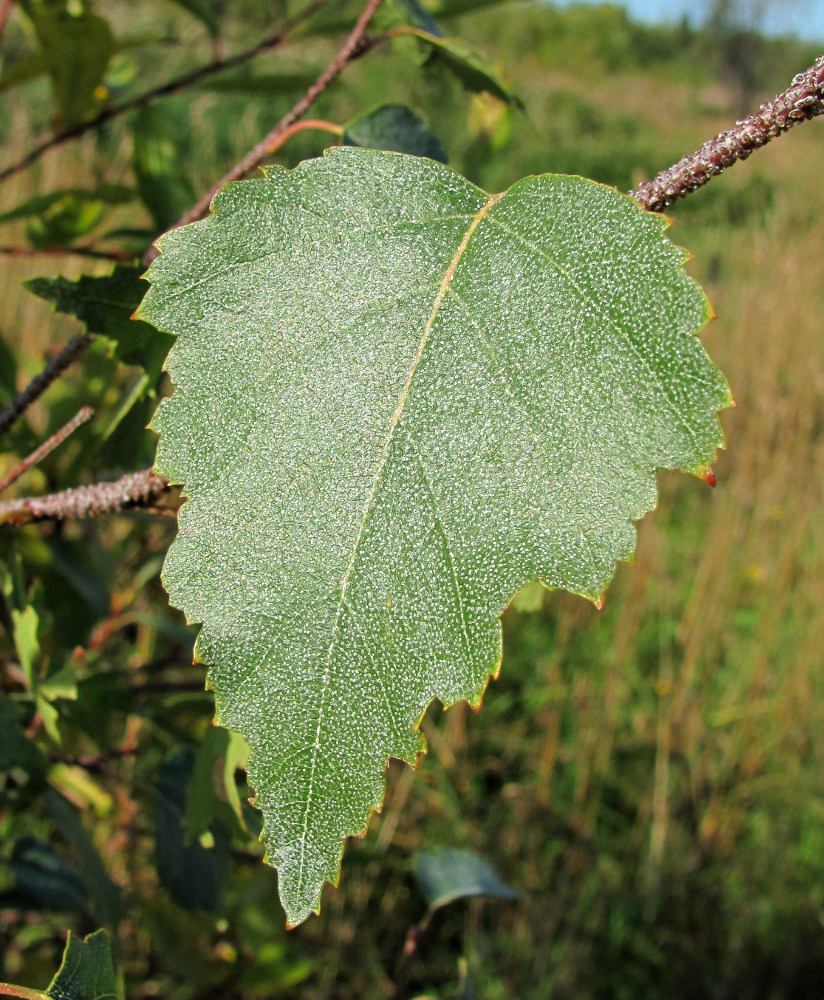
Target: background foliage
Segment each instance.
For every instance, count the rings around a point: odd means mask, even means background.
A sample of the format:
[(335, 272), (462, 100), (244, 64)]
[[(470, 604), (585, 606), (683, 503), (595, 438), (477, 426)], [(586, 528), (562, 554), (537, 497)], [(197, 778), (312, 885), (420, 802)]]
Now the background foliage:
[[(440, 847), (467, 849), (486, 859), (522, 898), (456, 901), (431, 913), (407, 973), (410, 988), (443, 997), (712, 997), (819, 996), (824, 978), (824, 816), (821, 671), (824, 376), (820, 166), (824, 139), (815, 122), (672, 209), (671, 238), (697, 253), (692, 268), (720, 314), (703, 341), (730, 381), (740, 409), (723, 417), (730, 442), (713, 492), (685, 477), (662, 475), (659, 511), (642, 522), (636, 567), (622, 566), (601, 614), (580, 599), (525, 593), (505, 616), (505, 666), (479, 714), (433, 706), (423, 724), (431, 751), (418, 774), (392, 764), (386, 806), (364, 840), (350, 844), (340, 890), (327, 890), (321, 916), (286, 934), (272, 872), (261, 865), (257, 814), (246, 805), (243, 743), (210, 726), (213, 702), (191, 660), (192, 632), (168, 606), (158, 575), (174, 522), (147, 514), (2, 531), (2, 806), (0, 979), (44, 987), (58, 967), (67, 926), (81, 937), (103, 925), (111, 935), (121, 989), (128, 997), (379, 997), (392, 995), (405, 936), (427, 913), (428, 898), (415, 877), (416, 855)], [(312, 113), (342, 125), (385, 100), (412, 106), (438, 137), (452, 165), (487, 190), (499, 191), (527, 173), (569, 170), (628, 189), (723, 127), (752, 103), (752, 78), (740, 70), (741, 35), (632, 25), (617, 7), (553, 9), (509, 3), (438, 21), (487, 53), (502, 84), (526, 109), (468, 89), (442, 61), (423, 64), (420, 46), (404, 37), (353, 63)], [(58, 148), (0, 190), (0, 243), (52, 249), (74, 244), (138, 251), (181, 214), (293, 104), (330, 58), (350, 10), (322, 9), (291, 45)], [(47, 44), (15, 14), (2, 38), (0, 129), (3, 162), (13, 160), (35, 137), (209, 60), (216, 46), (233, 52), (287, 15), (286, 4), (99, 4), (111, 29), (110, 58), (82, 101), (44, 73)], [(124, 362), (102, 337), (0, 443), (1, 473), (87, 403), (95, 418), (12, 489), (32, 495), (141, 468), (152, 461), (155, 438), (144, 429), (164, 385), (156, 370)], [(79, 326), (20, 285), (28, 277), (109, 274), (111, 263), (61, 255), (4, 257), (0, 317), (0, 407)], [(799, 43), (747, 37), (761, 100), (772, 95), (817, 54)], [(277, 158), (289, 166), (320, 151), (330, 137), (305, 131), (285, 145)], [(21, 214), (18, 206), (63, 192)]]

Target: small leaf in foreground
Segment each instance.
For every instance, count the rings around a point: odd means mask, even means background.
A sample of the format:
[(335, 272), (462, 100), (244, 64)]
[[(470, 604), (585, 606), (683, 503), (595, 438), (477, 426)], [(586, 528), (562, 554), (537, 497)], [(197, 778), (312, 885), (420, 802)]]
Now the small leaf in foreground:
[(105, 930), (101, 929), (80, 940), (70, 932), (60, 968), (46, 991), (46, 996), (54, 1000), (119, 1000), (109, 938)]
[(427, 900), (430, 909), (436, 909), (458, 899), (476, 896), (487, 896), (505, 899), (521, 899), (521, 893), (503, 883), (493, 868), (485, 860), (470, 852), (454, 849), (444, 849), (436, 851), (422, 851), (415, 858), (415, 874), (420, 887)]
[(355, 119), (344, 127), (343, 140), (345, 145), (405, 153), (429, 158), (446, 164), (448, 158), (440, 142), (421, 118), (405, 106), (391, 104), (379, 107)]
[(704, 472), (723, 442), (716, 411), (730, 404), (729, 389), (694, 335), (711, 315), (704, 293), (683, 271), (685, 252), (664, 239), (665, 221), (614, 190), (574, 176), (530, 177), (492, 197), (439, 163), (397, 154), (341, 147), (291, 170), (271, 168), (264, 179), (229, 185), (215, 198), (210, 218), (164, 235), (139, 316), (178, 336), (166, 363), (176, 388), (154, 417), (160, 440), (156, 466), (187, 495), (163, 573), (170, 600), (203, 626), (195, 648), (215, 692), (218, 722), (242, 734), (252, 749), (247, 773), (263, 815), (268, 859), (279, 871), (279, 891), (291, 925), (318, 909), (323, 882), (338, 880), (343, 837), (361, 832), (382, 801), (386, 763), (392, 756), (414, 763), (424, 748), (418, 725), (430, 701), (478, 703), (501, 663), (501, 614), (512, 596), (531, 579), (599, 601), (619, 559), (630, 558), (636, 541), (633, 523), (656, 504), (656, 468)]

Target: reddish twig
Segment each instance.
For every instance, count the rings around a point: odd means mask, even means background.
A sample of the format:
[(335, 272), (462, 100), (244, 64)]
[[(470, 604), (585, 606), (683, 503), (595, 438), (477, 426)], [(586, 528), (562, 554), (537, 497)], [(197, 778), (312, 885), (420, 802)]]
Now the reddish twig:
[(22, 246), (0, 246), (0, 255), (29, 257), (42, 255), (58, 257), (75, 256), (120, 262), (132, 261), (139, 255), (123, 250), (104, 250), (89, 246), (38, 248)]
[[(367, 5), (347, 39), (332, 61), (300, 100), (255, 147), (213, 186), (172, 228), (177, 228), (204, 217), (208, 212), (211, 202), (217, 191), (229, 183), (245, 177), (269, 155), (280, 146), (288, 129), (304, 115), (309, 108), (351, 61), (361, 55), (375, 44), (375, 40), (366, 38), (366, 28), (382, 0), (368, 0)], [(153, 247), (144, 258), (144, 263), (150, 263), (158, 253)]]
[(5, 475), (0, 480), (0, 494), (18, 479), (29, 469), (36, 465), (68, 438), (77, 428), (91, 419), (94, 413), (93, 408), (84, 405), (73, 418)]
[(688, 155), (650, 181), (643, 183), (631, 195), (645, 208), (651, 211), (661, 211), (673, 202), (699, 188), (736, 162), (747, 158), (754, 151), (797, 124), (824, 113), (824, 56), (820, 56), (812, 67), (795, 77), (791, 86), (772, 101), (762, 105), (760, 111), (736, 123), (735, 127), (719, 134), (706, 142), (695, 152)]
[(394, 988), (389, 1000), (403, 1000), (407, 993), (407, 984), (411, 963), (417, 952), (422, 937), (427, 930), (437, 909), (429, 907), (422, 919), (408, 930), (399, 962), (398, 963)]
[(0, 436), (8, 431), (35, 401), (42, 395), (52, 382), (88, 348), (92, 341), (90, 334), (75, 335), (47, 364), (43, 371), (33, 379), (23, 391), (16, 396), (0, 414)]
[(13, 6), (14, 0), (3, 0), (2, 5), (0, 5), (0, 41), (1, 41)]
[(293, 124), (284, 131), (280, 135), (273, 143), (267, 153), (272, 154), (277, 151), (294, 135), (302, 131), (322, 131), (333, 134), (339, 138), (343, 136), (345, 127), (325, 120), (313, 119), (307, 119)]
[(115, 481), (92, 484), (37, 498), (25, 498), (0, 503), (0, 523), (20, 524), (33, 521), (48, 520), (78, 519), (114, 512), (128, 508), (149, 505), (170, 488), (167, 478), (154, 474), (150, 469), (128, 474)]
[(93, 118), (64, 131), (46, 140), (0, 172), (0, 181), (5, 180), (25, 169), (50, 150), (79, 137), (124, 114), (182, 90), (214, 74), (240, 65), (282, 44), (290, 33), (328, 0), (313, 0), (310, 4), (277, 31), (269, 35), (256, 45), (233, 56), (208, 64), (174, 79), (163, 85), (116, 106), (105, 109)]
[(0, 996), (6, 996), (14, 998), (17, 1000), (49, 1000), (48, 995), (43, 992), (12, 984), (0, 983)]

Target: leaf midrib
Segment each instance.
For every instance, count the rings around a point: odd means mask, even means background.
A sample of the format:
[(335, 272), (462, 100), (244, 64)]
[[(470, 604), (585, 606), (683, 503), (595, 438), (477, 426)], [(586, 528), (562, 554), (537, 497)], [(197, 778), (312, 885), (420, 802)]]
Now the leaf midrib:
[(503, 196), (504, 192), (491, 196), (481, 209), (473, 216), (461, 242), (444, 275), (422, 334), (419, 345), (389, 424), (389, 430), (364, 507), (349, 563), (341, 582), (341, 590), (325, 664), (318, 710), (318, 719), (311, 757), (311, 765), (304, 812), (300, 851), (300, 865), (297, 884), (297, 895), (302, 891), (306, 852), (306, 844), (316, 768), (320, 747), (320, 735), (324, 716), (325, 700), (330, 680), (332, 659), (340, 632), (339, 626), (341, 613), (346, 603), (346, 593), (355, 564), (366, 524), (380, 484), (384, 467), (389, 455), (395, 431), (403, 413), (408, 396), (431, 332), (455, 272), (477, 227), (491, 209)]

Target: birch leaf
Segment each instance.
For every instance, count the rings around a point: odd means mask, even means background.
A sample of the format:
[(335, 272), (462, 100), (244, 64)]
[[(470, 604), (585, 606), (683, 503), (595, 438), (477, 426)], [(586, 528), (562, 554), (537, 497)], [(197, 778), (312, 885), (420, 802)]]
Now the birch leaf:
[(632, 556), (636, 520), (656, 504), (656, 468), (678, 468), (706, 477), (722, 440), (716, 412), (731, 403), (728, 387), (694, 335), (712, 313), (702, 291), (682, 270), (686, 254), (664, 238), (665, 221), (614, 190), (574, 176), (530, 176), (502, 194), (488, 195), (443, 165), (399, 154), (342, 147), (291, 171), (272, 167), (264, 178), (229, 185), (215, 198), (210, 218), (164, 235), (139, 316), (178, 337), (166, 363), (176, 389), (154, 418), (160, 438), (156, 467), (187, 495), (163, 575), (172, 602), (202, 626), (196, 649), (215, 692), (218, 722), (242, 734), (252, 748), (248, 772), (263, 818), (268, 861), (278, 869), (281, 899), (292, 926), (318, 910), (324, 881), (338, 882), (343, 838), (364, 831), (370, 814), (382, 805), (386, 762), (392, 756), (413, 763), (425, 747), (417, 726), (430, 701), (478, 703), (501, 662), (501, 614), (512, 596), (531, 579), (599, 601), (617, 561)]

